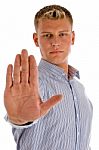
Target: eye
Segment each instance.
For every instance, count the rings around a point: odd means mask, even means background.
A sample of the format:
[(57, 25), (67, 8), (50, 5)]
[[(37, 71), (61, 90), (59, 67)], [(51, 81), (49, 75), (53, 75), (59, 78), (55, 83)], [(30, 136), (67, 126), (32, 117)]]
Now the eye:
[(65, 37), (71, 34), (71, 32), (62, 32), (60, 33), (59, 34), (60, 37)]
[(60, 33), (59, 36), (61, 37), (69, 35), (66, 33)]
[(49, 39), (47, 38), (52, 38), (53, 35), (49, 33), (48, 34), (44, 34), (43, 37)]

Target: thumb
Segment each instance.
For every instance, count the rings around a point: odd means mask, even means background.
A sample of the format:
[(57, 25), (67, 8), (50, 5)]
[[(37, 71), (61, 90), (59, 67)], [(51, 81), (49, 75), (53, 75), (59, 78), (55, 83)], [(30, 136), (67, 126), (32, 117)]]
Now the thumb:
[(62, 97), (62, 95), (57, 95), (53, 96), (45, 102), (43, 104), (42, 102), (41, 109), (41, 116), (45, 114), (56, 104), (61, 101)]

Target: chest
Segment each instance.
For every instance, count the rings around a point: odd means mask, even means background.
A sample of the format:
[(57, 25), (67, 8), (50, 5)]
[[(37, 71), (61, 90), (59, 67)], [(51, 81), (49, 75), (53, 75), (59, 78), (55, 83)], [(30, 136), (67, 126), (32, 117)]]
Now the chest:
[(92, 112), (91, 104), (87, 96), (86, 95), (84, 87), (79, 83), (75, 81), (69, 82), (65, 80), (64, 81), (62, 80), (59, 81), (55, 80), (52, 80), (48, 81), (44, 84), (45, 86), (43, 90), (44, 90), (42, 97), (45, 102), (48, 98), (49, 98), (54, 95), (60, 94), (64, 95), (63, 96), (62, 100), (58, 104), (54, 106), (50, 113), (52, 112), (53, 116), (58, 119), (64, 122), (64, 121), (67, 122), (71, 123), (75, 122), (76, 118), (79, 117), (79, 122), (87, 121), (89, 117), (89, 121), (90, 120)]

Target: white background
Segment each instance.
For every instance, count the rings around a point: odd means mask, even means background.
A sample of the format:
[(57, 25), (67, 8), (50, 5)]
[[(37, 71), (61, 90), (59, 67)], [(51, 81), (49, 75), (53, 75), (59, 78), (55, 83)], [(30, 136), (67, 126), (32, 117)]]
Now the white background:
[(53, 4), (59, 4), (65, 7), (70, 10), (73, 16), (74, 20), (74, 28), (76, 35), (76, 39), (75, 44), (72, 48), (72, 52), (70, 56), (69, 63), (80, 70), (81, 81), (85, 85), (87, 93), (93, 105), (93, 111), (94, 109), (91, 137), (91, 141), (90, 143), (92, 150), (99, 150), (99, 142), (98, 138), (99, 134), (99, 108), (98, 110), (99, 104), (99, 66), (98, 68), (99, 62), (99, 19), (98, 0), (61, 0), (35, 0), (37, 1), (31, 0), (0, 0), (0, 149), (7, 150), (11, 150), (9, 149), (16, 150), (16, 145), (13, 138), (11, 131), (11, 126), (5, 122), (3, 118), (6, 113), (3, 103), (3, 95), (5, 84), (6, 72), (6, 68), (9, 63), (13, 64), (16, 53), (20, 53), (21, 49), (26, 48), (29, 52), (29, 54), (34, 54), (38, 63), (40, 59), (40, 55), (39, 50), (35, 46), (32, 39), (32, 33), (34, 32), (33, 19), (36, 12), (41, 8), (46, 5)]

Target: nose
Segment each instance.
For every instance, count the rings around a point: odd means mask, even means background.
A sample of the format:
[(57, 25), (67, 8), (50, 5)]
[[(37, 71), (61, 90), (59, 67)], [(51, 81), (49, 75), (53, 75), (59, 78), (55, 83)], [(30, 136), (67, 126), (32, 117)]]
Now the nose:
[(53, 41), (52, 46), (54, 47), (58, 47), (59, 45), (59, 43), (54, 43)]
[(57, 49), (60, 45), (60, 41), (58, 37), (54, 37), (52, 41), (51, 40), (51, 45), (56, 48), (57, 46)]

